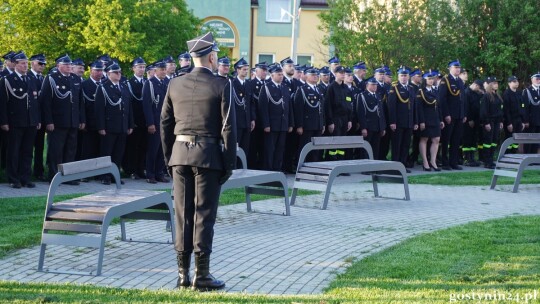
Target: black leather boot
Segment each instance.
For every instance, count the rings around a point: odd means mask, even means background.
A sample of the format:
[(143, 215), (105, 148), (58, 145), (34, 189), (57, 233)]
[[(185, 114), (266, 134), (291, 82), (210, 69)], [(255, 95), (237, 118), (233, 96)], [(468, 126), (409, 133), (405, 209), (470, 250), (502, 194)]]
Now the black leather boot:
[(216, 279), (209, 273), (210, 255), (208, 254), (198, 252), (200, 253), (195, 253), (195, 274), (194, 279), (192, 285), (192, 289), (200, 291), (208, 291), (221, 289), (225, 287), (225, 282)]
[(191, 260), (191, 252), (177, 252), (178, 273), (177, 288), (185, 288), (190, 286), (191, 284), (189, 275), (189, 271)]

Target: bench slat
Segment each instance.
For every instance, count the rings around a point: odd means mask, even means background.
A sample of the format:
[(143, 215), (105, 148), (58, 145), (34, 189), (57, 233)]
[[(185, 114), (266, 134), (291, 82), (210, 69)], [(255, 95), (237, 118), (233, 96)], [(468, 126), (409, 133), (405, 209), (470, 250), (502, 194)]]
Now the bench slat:
[(363, 144), (364, 140), (362, 136), (338, 136), (336, 137), (312, 137), (312, 141), (313, 145), (317, 146), (326, 145), (330, 145), (351, 144)]
[(102, 157), (84, 160), (67, 163), (61, 164), (58, 165), (58, 171), (62, 173), (65, 176), (88, 171), (110, 167), (112, 163), (110, 156)]
[(64, 223), (60, 222), (56, 222), (46, 221), (44, 224), (44, 230), (51, 230), (64, 231), (75, 232), (86, 233), (101, 234), (101, 225), (85, 224)]
[(101, 223), (104, 218), (104, 214), (84, 213), (73, 212), (57, 211), (50, 211), (47, 215), (47, 219), (50, 220), (76, 221), (98, 222)]
[(501, 170), (494, 170), (494, 175), (499, 176), (504, 176), (514, 178), (518, 177), (517, 176), (517, 171)]
[(330, 169), (326, 169), (316, 168), (303, 166), (297, 170), (300, 173), (309, 173), (323, 175), (329, 175), (331, 171)]
[(296, 175), (296, 179), (301, 180), (311, 180), (315, 181), (326, 182), (329, 180), (329, 176), (327, 175), (315, 175), (311, 174), (297, 173)]
[(64, 205), (56, 206), (58, 205), (54, 205), (51, 207), (51, 211), (61, 211), (79, 213), (84, 213), (103, 214), (107, 212), (110, 208), (109, 206), (98, 206), (76, 205)]
[(533, 141), (535, 140), (540, 142), (540, 133), (513, 133), (513, 138), (519, 140), (529, 140)]
[(520, 168), (520, 164), (518, 163), (513, 163), (501, 162), (497, 162), (496, 167), (497, 168), (515, 169), (517, 169), (516, 170)]
[(137, 211), (121, 216), (121, 218), (128, 219), (134, 219), (155, 220), (164, 220), (166, 221), (170, 219), (170, 215), (168, 213), (162, 212), (149, 212)]
[(529, 157), (533, 156), (531, 155), (533, 154), (506, 154), (502, 157), (506, 158), (519, 159), (523, 159)]

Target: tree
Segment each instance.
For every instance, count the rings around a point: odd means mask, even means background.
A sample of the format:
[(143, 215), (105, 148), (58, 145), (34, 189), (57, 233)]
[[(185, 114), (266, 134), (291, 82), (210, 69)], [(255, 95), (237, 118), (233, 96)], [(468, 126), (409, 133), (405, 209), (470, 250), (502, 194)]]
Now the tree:
[(60, 1), (48, 0), (33, 1), (27, 0), (6, 0), (0, 7), (3, 13), (0, 17), (0, 28), (4, 34), (0, 38), (0, 45), (7, 49), (24, 50), (29, 55), (43, 52), (51, 59), (66, 52), (75, 57), (81, 57), (88, 63), (100, 54), (107, 53), (126, 65), (135, 57), (142, 56), (148, 62), (170, 55), (175, 55), (186, 49), (186, 41), (196, 36), (201, 22), (188, 9), (184, 0), (141, 0), (137, 1), (125, 0), (94, 0), (90, 1), (74, 0)]

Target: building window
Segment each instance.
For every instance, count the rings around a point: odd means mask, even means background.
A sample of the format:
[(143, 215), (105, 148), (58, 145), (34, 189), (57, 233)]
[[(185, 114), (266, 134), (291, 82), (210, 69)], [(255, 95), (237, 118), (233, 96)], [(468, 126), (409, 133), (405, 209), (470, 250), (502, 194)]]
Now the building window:
[(291, 0), (266, 0), (266, 22), (289, 23), (291, 23), (291, 16), (290, 18), (291, 10)]
[(297, 55), (297, 64), (302, 65), (312, 65), (313, 63), (313, 59), (311, 55)]
[(272, 64), (274, 61), (274, 54), (258, 54), (258, 63), (264, 62), (268, 65)]

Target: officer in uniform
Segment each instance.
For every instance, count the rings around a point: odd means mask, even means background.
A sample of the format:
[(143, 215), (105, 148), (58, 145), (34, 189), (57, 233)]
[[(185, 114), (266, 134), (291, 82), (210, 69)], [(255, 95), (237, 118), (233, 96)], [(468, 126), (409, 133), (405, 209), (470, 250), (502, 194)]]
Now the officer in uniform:
[(192, 69), (191, 62), (191, 58), (190, 53), (186, 52), (178, 55), (179, 68), (177, 69), (175, 73), (175, 77), (183, 75), (190, 72)]
[[(418, 129), (415, 113), (415, 102), (414, 88), (409, 85), (409, 72), (405, 67), (401, 67), (398, 71), (398, 83), (393, 86), (388, 95), (388, 113), (389, 111), (388, 122), (392, 133), (391, 137), (392, 141), (392, 160), (401, 162), (405, 166), (411, 142), (412, 131)], [(410, 173), (409, 168), (406, 172)]]
[[(383, 106), (382, 110), (386, 119), (388, 124), (388, 119), (389, 115), (388, 110), (388, 93), (391, 87), (391, 86), (384, 82), (386, 71), (383, 65), (375, 70), (374, 77), (377, 82), (377, 93), (381, 98)], [(381, 137), (379, 151), (379, 155), (374, 155), (374, 158), (381, 160), (387, 160), (387, 156), (390, 150), (390, 146), (391, 136), (392, 132), (387, 123), (385, 134)]]
[[(325, 130), (323, 96), (317, 87), (318, 75), (318, 71), (314, 68), (310, 68), (306, 70), (307, 79), (306, 84), (298, 88), (294, 96), (294, 117), (296, 132), (299, 137), (299, 143), (296, 155), (298, 160), (301, 151), (304, 146), (311, 141), (311, 137), (321, 137)], [(306, 161), (318, 161), (320, 153), (312, 152), (306, 157)]]
[[(0, 167), (2, 168), (6, 168), (7, 141), (7, 136), (6, 132), (0, 131)], [(2, 56), (5, 62), (5, 66), (4, 68), (0, 73), (0, 78), (4, 77), (12, 73), (13, 73), (15, 62), (11, 60), (11, 57), (15, 54), (12, 50)]]
[[(504, 121), (506, 138), (511, 137), (513, 133), (519, 133), (523, 132), (525, 124), (525, 103), (523, 97), (522, 91), (518, 89), (519, 87), (519, 82), (517, 76), (510, 76), (508, 79), (508, 87), (503, 94), (503, 101)], [(517, 153), (519, 146), (518, 144), (514, 144), (508, 147), (510, 153)]]
[(237, 75), (232, 81), (234, 91), (233, 98), (235, 105), (237, 136), (237, 142), (239, 147), (243, 149), (246, 155), (249, 155), (250, 141), (250, 135), (255, 127), (255, 113), (252, 113), (252, 105), (246, 100), (248, 100), (247, 96), (251, 95), (248, 83), (250, 79), (247, 79), (249, 71), (249, 65), (245, 59), (243, 57), (233, 65)]
[[(365, 91), (357, 95), (356, 101), (357, 107), (357, 112), (355, 113), (359, 122), (360, 130), (361, 134), (366, 141), (370, 143), (373, 153), (373, 157), (376, 159), (379, 154), (380, 138), (385, 135), (386, 129), (386, 119), (384, 115), (382, 99), (380, 95), (377, 92), (377, 86), (378, 84), (376, 79), (372, 77), (362, 82), (367, 82)], [(365, 154), (363, 158), (368, 158)]]
[(264, 145), (263, 162), (265, 170), (276, 171), (281, 171), (282, 169), (286, 138), (286, 134), (292, 132), (294, 118), (292, 108), (292, 103), (288, 89), (282, 84), (283, 78), (283, 71), (280, 65), (275, 65), (270, 69), (271, 77), (270, 81), (266, 82), (261, 90), (259, 97), (259, 106), (258, 108), (261, 126), (264, 132)]
[(13, 73), (16, 62), (12, 60), (12, 56), (16, 53), (12, 51), (9, 51), (9, 52), (3, 55), (2, 58), (4, 59), (5, 63), (4, 62), (5, 67), (4, 68), (0, 73), (0, 77), (4, 77), (8, 75)]
[[(415, 130), (417, 131), (413, 131), (412, 148), (411, 152), (408, 156), (406, 164), (407, 168), (413, 168), (418, 159), (420, 152), (419, 148), (420, 136), (419, 137), (420, 130)], [(409, 84), (413, 89), (415, 95), (416, 97), (420, 89), (422, 82), (423, 74), (420, 69), (415, 69), (410, 72), (410, 80)]]
[(216, 75), (219, 76), (226, 78), (230, 77), (229, 76), (230, 66), (230, 60), (227, 56), (223, 56), (225, 57), (218, 58), (218, 67)]
[[(95, 103), (96, 127), (100, 136), (100, 156), (111, 156), (111, 160), (119, 167), (120, 167), (125, 149), (126, 137), (131, 134), (134, 126), (133, 117), (131, 95), (126, 85), (121, 83), (121, 67), (114, 62), (105, 68), (107, 75), (107, 80), (103, 82), (96, 92)], [(107, 175), (102, 178), (102, 184), (109, 185), (111, 182), (111, 177)]]
[(156, 69), (155, 76), (146, 82), (142, 91), (143, 117), (145, 122), (141, 126), (145, 126), (147, 139), (146, 162), (146, 179), (148, 183), (154, 184), (158, 182), (170, 182), (164, 175), (165, 164), (163, 158), (163, 152), (160, 137), (160, 117), (163, 105), (163, 101), (167, 91), (167, 85), (165, 84), (166, 72), (166, 63), (163, 61), (153, 63)]
[[(526, 107), (527, 119), (526, 121), (527, 133), (540, 133), (540, 71), (535, 73), (531, 77), (531, 85), (523, 91), (523, 96), (526, 101)], [(540, 145), (534, 144), (525, 147), (525, 153), (540, 153)]]
[(319, 72), (320, 80), (317, 86), (320, 93), (324, 96), (325, 96), (327, 89), (330, 84), (329, 82), (330, 78), (330, 72), (329, 67), (325, 66), (319, 70)]
[[(49, 74), (44, 80), (41, 92), (42, 120), (42, 124), (46, 127), (48, 144), (47, 158), (48, 168), (48, 177), (50, 181), (57, 172), (57, 168), (58, 164), (74, 161), (77, 145), (77, 130), (85, 128), (85, 111), (80, 77), (70, 73), (71, 71), (71, 58), (66, 54), (56, 58), (57, 72)], [(66, 182), (71, 185), (78, 185), (78, 181)]]
[(480, 159), (483, 159), (483, 145), (480, 144), (481, 132), (482, 131), (479, 123), (480, 101), (484, 93), (482, 89), (483, 85), (483, 81), (479, 80), (476, 80), (465, 89), (463, 97), (465, 102), (466, 114), (468, 120), (464, 125), (462, 147), (462, 149), (465, 159), (464, 165), (472, 167), (476, 167), (480, 165), (479, 162), (475, 161), (475, 152), (478, 148)]
[(176, 68), (176, 64), (175, 61), (172, 56), (169, 55), (162, 60), (166, 62), (167, 66), (166, 70), (167, 70), (166, 82), (167, 86), (169, 82), (175, 75)]
[(441, 81), (439, 87), (439, 100), (445, 125), (445, 127), (442, 132), (441, 141), (442, 148), (441, 149), (442, 155), (441, 159), (444, 170), (462, 170), (462, 167), (458, 164), (459, 150), (463, 129), (463, 125), (466, 121), (464, 102), (460, 96), (465, 89), (463, 81), (459, 77), (461, 70), (461, 66), (459, 60), (455, 60), (448, 63), (449, 73)]
[(128, 89), (131, 95), (133, 116), (134, 120), (134, 128), (132, 134), (127, 137), (126, 145), (126, 149), (123, 161), (124, 173), (131, 175), (131, 179), (136, 179), (145, 178), (146, 157), (147, 141), (147, 129), (145, 121), (145, 115), (143, 109), (143, 85), (148, 81), (144, 76), (146, 68), (146, 63), (143, 58), (139, 57), (132, 61), (131, 65), (132, 67), (133, 75), (126, 83)]
[(146, 66), (146, 79), (148, 80), (152, 78), (153, 77), (154, 77), (155, 72), (155, 68), (153, 64), (150, 64)]
[(338, 57), (334, 56), (328, 60), (330, 73), (330, 83), (334, 82), (336, 78), (336, 70), (339, 65), (340, 67), (340, 61)]
[(209, 270), (213, 239), (213, 228), (215, 223), (221, 186), (232, 174), (236, 161), (236, 142), (235, 113), (231, 98), (232, 92), (231, 81), (213, 74), (213, 70), (217, 69), (218, 49), (211, 32), (186, 42), (193, 58), (195, 67), (192, 72), (172, 80), (164, 102), (161, 118), (161, 135), (165, 159), (173, 176), (174, 184), (175, 225), (176, 233), (175, 248), (177, 252), (178, 270), (178, 288), (190, 286), (189, 272), (191, 255), (195, 253), (195, 277), (192, 284), (193, 289), (202, 290), (220, 289), (226, 286), (224, 282), (216, 279), (211, 275)]
[(81, 78), (81, 82), (84, 81), (84, 77), (83, 79), (85, 69), (85, 65), (84, 61), (80, 58), (79, 58), (72, 60), (72, 73), (76, 75)]
[(495, 167), (493, 160), (495, 150), (498, 145), (499, 137), (499, 133), (503, 128), (503, 120), (504, 116), (503, 109), (503, 101), (498, 92), (498, 80), (494, 77), (489, 77), (485, 80), (487, 81), (486, 92), (480, 102), (480, 123), (483, 129), (482, 138), (484, 149), (484, 167), (490, 169), (494, 169)]
[(253, 112), (255, 115), (255, 128), (251, 133), (249, 154), (247, 155), (248, 161), (248, 167), (251, 169), (262, 169), (263, 165), (264, 134), (264, 133), (258, 113), (259, 95), (264, 84), (268, 68), (266, 62), (262, 62), (255, 65), (255, 72), (256, 76), (246, 84), (250, 93), (247, 97), (246, 102), (249, 102)]
[[(102, 61), (97, 60), (90, 64), (90, 77), (82, 82), (82, 87), (84, 102), (86, 121), (85, 127), (82, 131), (80, 139), (81, 143), (81, 159), (89, 159), (98, 157), (100, 154), (100, 136), (97, 131), (95, 107), (95, 101), (96, 93), (103, 77), (103, 73), (104, 67)], [(87, 179), (83, 179), (82, 181), (87, 181)]]
[[(292, 132), (286, 134), (285, 151), (285, 155), (290, 156), (283, 159), (283, 165), (282, 170), (283, 172), (292, 173), (296, 172), (295, 164), (297, 163), (297, 148), (299, 144), (299, 136), (296, 132)], [(290, 57), (287, 57), (280, 61), (283, 72), (284, 77), (282, 83), (287, 89), (290, 95), (291, 101), (294, 101), (297, 88), (301, 86), (301, 82), (294, 78), (295, 71), (294, 62)], [(294, 111), (294, 107), (291, 107), (291, 111), (295, 112)]]
[(4, 77), (0, 81), (0, 128), (7, 133), (8, 148), (7, 151), (7, 178), (12, 188), (20, 188), (23, 186), (34, 189), (35, 185), (31, 180), (31, 172), (33, 145), (37, 129), (41, 128), (40, 119), (40, 110), (38, 100), (38, 89), (35, 82), (31, 81), (27, 76), (28, 66), (28, 57), (21, 51), (12, 56), (11, 59), (15, 63), (14, 72)]
[(355, 85), (359, 92), (360, 93), (366, 90), (366, 83), (365, 79), (366, 71), (367, 71), (365, 62), (361, 61), (361, 62), (356, 63), (353, 67), (354, 78), (353, 78)]
[[(345, 68), (339, 65), (335, 70), (335, 79), (328, 88), (325, 97), (325, 116), (327, 129), (329, 136), (345, 136), (348, 131), (352, 128), (352, 107), (351, 109), (352, 97), (348, 96), (349, 92), (348, 87), (344, 84), (345, 72)], [(332, 151), (328, 151), (328, 155), (333, 159), (343, 159), (346, 151), (338, 150), (334, 150)]]
[[(34, 160), (33, 173), (36, 178), (41, 181), (45, 181), (44, 172), (44, 163), (43, 156), (44, 148), (45, 132), (45, 128), (39, 128), (36, 133), (34, 145)], [(35, 86), (38, 90), (38, 97), (41, 93), (41, 90), (44, 78), (43, 73), (46, 63), (46, 57), (42, 54), (38, 54), (30, 57), (31, 67), (30, 71), (27, 75), (29, 80), (33, 82)], [(40, 117), (41, 119), (41, 112)]]

